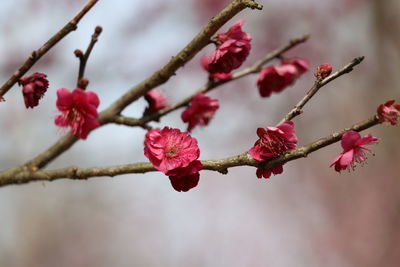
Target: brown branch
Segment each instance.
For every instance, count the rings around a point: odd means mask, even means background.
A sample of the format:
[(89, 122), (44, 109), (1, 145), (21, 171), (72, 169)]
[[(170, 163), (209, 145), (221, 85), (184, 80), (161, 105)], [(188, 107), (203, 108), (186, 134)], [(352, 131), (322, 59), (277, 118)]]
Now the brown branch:
[(302, 110), (305, 105), (319, 90), (322, 87), (331, 81), (343, 75), (352, 71), (354, 66), (358, 65), (359, 64), (363, 61), (364, 57), (358, 57), (354, 59), (340, 70), (332, 74), (324, 79), (317, 79), (314, 84), (313, 86), (306, 94), (296, 105), (280, 122), (281, 124), (282, 122), (291, 120), (302, 113)]
[(263, 58), (252, 65), (244, 69), (233, 74), (231, 79), (223, 80), (210, 80), (192, 95), (183, 99), (177, 103), (173, 105), (167, 107), (157, 112), (152, 113), (143, 117), (139, 119), (131, 118), (120, 116), (112, 118), (112, 122), (119, 124), (124, 124), (128, 126), (140, 126), (144, 125), (150, 121), (157, 120), (162, 117), (179, 108), (187, 106), (195, 95), (199, 93), (206, 93), (224, 84), (241, 78), (246, 76), (250, 74), (258, 73), (264, 65), (268, 63), (272, 60), (281, 56), (282, 54), (296, 46), (308, 40), (309, 35), (304, 35), (299, 37), (291, 39), (289, 43), (277, 49), (270, 52)]
[(151, 130), (152, 128), (141, 121), (141, 120), (133, 118), (118, 115), (113, 118), (113, 123), (122, 125), (131, 126), (138, 126), (143, 128), (147, 130)]
[(18, 81), (38, 60), (45, 54), (56, 44), (68, 34), (73, 31), (77, 29), (77, 25), (82, 18), (99, 0), (90, 0), (75, 17), (74, 17), (61, 29), (54, 35), (44, 44), (37, 50), (33, 51), (26, 61), (19, 68), (2, 86), (0, 89), (0, 99), (4, 99), (1, 97), (4, 96), (13, 85), (18, 82)]
[(84, 78), (84, 74), (87, 62), (92, 50), (93, 50), (94, 46), (98, 40), (98, 38), (102, 31), (102, 27), (100, 26), (96, 26), (94, 32), (91, 37), (91, 40), (84, 54), (80, 49), (75, 50), (74, 54), (78, 57), (79, 61), (79, 68), (77, 82), (77, 87), (85, 90), (88, 83), (88, 81), (83, 79)]
[[(64, 178), (75, 179), (87, 179), (93, 177), (107, 176), (112, 177), (118, 175), (134, 173), (143, 173), (157, 171), (150, 163), (136, 163), (132, 164), (107, 167), (98, 167), (82, 169), (77, 167), (71, 167), (62, 169), (45, 171), (37, 171), (25, 169), (21, 171), (16, 170), (12, 170), (0, 173), (0, 186), (27, 183), (34, 181), (51, 181)], [(334, 133), (295, 150), (289, 151), (278, 157), (267, 162), (260, 163), (249, 156), (247, 152), (228, 158), (217, 160), (205, 160), (201, 161), (205, 170), (217, 171), (225, 174), (228, 172), (228, 168), (240, 166), (250, 166), (268, 169), (278, 165), (282, 165), (293, 160), (304, 157), (313, 152), (334, 143), (339, 141), (344, 133), (350, 130), (358, 131), (359, 132), (379, 124), (379, 119), (376, 115), (364, 121), (363, 121), (341, 131)]]

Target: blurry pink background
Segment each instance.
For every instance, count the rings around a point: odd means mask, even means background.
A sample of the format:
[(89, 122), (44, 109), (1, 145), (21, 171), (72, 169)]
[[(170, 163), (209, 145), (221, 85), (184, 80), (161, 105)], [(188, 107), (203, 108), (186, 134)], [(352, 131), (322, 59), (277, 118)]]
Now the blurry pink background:
[[(199, 186), (186, 193), (179, 193), (173, 190), (166, 176), (156, 173), (92, 179), (87, 181), (61, 180), (0, 188), (0, 266), (59, 266), (268, 266), (272, 267), (301, 266), (349, 267), (358, 266), (400, 266), (400, 159), (399, 128), (380, 126), (364, 131), (382, 139), (364, 166), (358, 166), (354, 172), (338, 174), (328, 165), (341, 150), (339, 143), (311, 154), (308, 158), (286, 164), (282, 175), (260, 180), (255, 177), (255, 168), (245, 167), (231, 168), (227, 176), (207, 171), (202, 171)], [(237, 15), (222, 31), (239, 19), (247, 20), (244, 29), (253, 36), (251, 55), (243, 66), (247, 66), (268, 52), (287, 43), (290, 38), (310, 33), (311, 39), (285, 55), (307, 57), (312, 69), (292, 87), (280, 94), (261, 100), (255, 85), (256, 75), (219, 88), (209, 94), (220, 99), (220, 109), (208, 127), (195, 129), (192, 135), (199, 140), (201, 159), (216, 159), (238, 154), (250, 148), (256, 140), (255, 128), (275, 125), (305, 93), (313, 83), (313, 70), (321, 63), (330, 62), (337, 70), (355, 57), (365, 55), (365, 61), (352, 72), (324, 87), (307, 105), (303, 115), (295, 119), (300, 146), (371, 116), (378, 105), (389, 99), (399, 99), (400, 39), (399, 25), (400, 3), (395, 0), (258, 0), (264, 7), (263, 11), (247, 10)], [(40, 71), (49, 75), (50, 87), (38, 108), (25, 110), (20, 89), (16, 85), (6, 96), (7, 102), (0, 104), (0, 170), (6, 169), (25, 162), (55, 142), (63, 134), (52, 122), (56, 114), (55, 93), (59, 87), (74, 89), (79, 63), (72, 53), (77, 48), (86, 49), (95, 25), (101, 25), (104, 30), (89, 60), (86, 75), (90, 80), (89, 90), (97, 91), (101, 100), (100, 110), (105, 108), (125, 91), (149, 75), (179, 51), (199, 30), (202, 25), (229, 1), (205, 0), (158, 0), (146, 1), (102, 0), (82, 20), (77, 30), (69, 35), (28, 72)], [(3, 0), (0, 5), (0, 51), (3, 56), (0, 62), (0, 78), (3, 83), (33, 50), (40, 46), (78, 11), (86, 1), (73, 0)], [(48, 169), (75, 165), (82, 167), (100, 166), (147, 161), (143, 154), (144, 129), (109, 125), (91, 133), (87, 141), (82, 141), (49, 165)], [(208, 78), (199, 63), (200, 57), (213, 49), (209, 46), (161, 87), (173, 103), (197, 90)], [(178, 111), (162, 119), (159, 126), (167, 125), (185, 130)], [(142, 99), (130, 106), (123, 114), (138, 117), (147, 105)]]

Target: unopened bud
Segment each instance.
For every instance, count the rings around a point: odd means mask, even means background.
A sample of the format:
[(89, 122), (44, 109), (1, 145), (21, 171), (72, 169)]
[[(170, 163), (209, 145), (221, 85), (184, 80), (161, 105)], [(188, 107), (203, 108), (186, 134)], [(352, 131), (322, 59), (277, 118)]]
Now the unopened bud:
[(75, 56), (79, 58), (83, 57), (83, 53), (80, 49), (76, 49), (74, 52)]
[(101, 26), (96, 26), (95, 28), (95, 32), (97, 35), (101, 34), (102, 30), (103, 30)]
[(89, 80), (84, 78), (81, 78), (78, 83), (78, 88), (85, 90), (87, 87), (89, 83)]
[(319, 65), (314, 75), (318, 79), (323, 79), (327, 77), (331, 74), (332, 70), (332, 66), (330, 64), (326, 63)]

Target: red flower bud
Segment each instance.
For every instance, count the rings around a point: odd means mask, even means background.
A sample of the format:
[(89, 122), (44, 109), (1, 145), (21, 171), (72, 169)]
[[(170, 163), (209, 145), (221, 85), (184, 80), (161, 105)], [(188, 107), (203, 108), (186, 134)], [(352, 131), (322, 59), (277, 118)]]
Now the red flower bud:
[(103, 30), (101, 26), (96, 26), (95, 29), (95, 34), (100, 35), (102, 31)]
[(323, 79), (327, 77), (331, 74), (332, 70), (332, 66), (330, 64), (327, 63), (319, 65), (314, 75), (318, 79)]

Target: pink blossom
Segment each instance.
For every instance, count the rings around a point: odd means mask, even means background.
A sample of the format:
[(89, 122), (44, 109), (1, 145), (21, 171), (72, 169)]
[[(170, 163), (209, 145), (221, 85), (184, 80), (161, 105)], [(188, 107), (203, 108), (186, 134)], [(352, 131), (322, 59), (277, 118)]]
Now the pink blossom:
[(57, 91), (57, 100), (56, 104), (61, 114), (55, 118), (55, 125), (62, 127), (70, 127), (73, 134), (82, 139), (86, 139), (90, 131), (100, 125), (98, 122), (98, 115), (97, 108), (100, 103), (99, 99), (96, 93), (82, 90), (79, 87), (72, 91), (62, 88)]
[(305, 73), (309, 68), (309, 62), (305, 59), (299, 58), (295, 57), (297, 58), (287, 58), (282, 60), (282, 65), (292, 65), (296, 68), (297, 72), (297, 76), (299, 76)]
[(39, 99), (41, 99), (44, 95), (48, 88), (49, 84), (48, 80), (47, 79), (47, 74), (37, 72), (28, 77), (23, 77), (19, 79), (19, 84), (23, 86), (23, 87), (22, 91), (26, 108), (32, 108), (38, 105), (39, 103)]
[(172, 186), (176, 191), (181, 192), (186, 192), (195, 187), (198, 185), (200, 175), (197, 171), (197, 173), (187, 176), (170, 176), (169, 178)]
[(258, 168), (256, 172), (257, 177), (259, 178), (263, 178), (267, 179), (270, 178), (271, 174), (277, 175), (275, 174), (281, 174), (283, 171), (283, 167), (282, 165), (278, 165), (270, 169), (262, 169)]
[(341, 144), (343, 149), (344, 149), (342, 153), (333, 160), (330, 167), (335, 166), (335, 169), (338, 173), (342, 170), (348, 169), (350, 168), (354, 170), (356, 163), (360, 163), (366, 160), (366, 152), (371, 152), (370, 150), (363, 147), (363, 145), (367, 145), (376, 144), (379, 139), (369, 134), (363, 137), (357, 132), (353, 131), (349, 131), (344, 133), (341, 140)]
[[(257, 130), (257, 134), (259, 138), (254, 145), (248, 152), (251, 157), (260, 162), (265, 162), (279, 156), (288, 150), (292, 150), (296, 148), (298, 139), (295, 134), (294, 125), (293, 121), (287, 121), (282, 123), (275, 127), (259, 128)], [(273, 174), (279, 174), (283, 172), (283, 167), (281, 164), (270, 169), (263, 169), (257, 168), (256, 174), (258, 178), (269, 178), (273, 172)]]
[(286, 121), (275, 127), (259, 128), (257, 130), (257, 134), (259, 138), (254, 145), (248, 152), (254, 159), (260, 162), (264, 162), (276, 157), (289, 150), (292, 150), (296, 148), (298, 139), (295, 134), (294, 125), (293, 121)]
[(332, 70), (332, 66), (330, 64), (326, 63), (319, 65), (314, 75), (317, 79), (323, 79), (327, 77), (331, 74)]
[(147, 157), (156, 169), (168, 175), (168, 173), (172, 175), (171, 171), (180, 168), (188, 167), (192, 162), (198, 159), (200, 152), (196, 139), (192, 137), (186, 132), (182, 132), (178, 129), (167, 127), (162, 128), (164, 129), (155, 129), (151, 130), (146, 134), (144, 144), (145, 144), (144, 151), (145, 156)]
[(188, 122), (188, 129), (189, 133), (197, 124), (203, 126), (207, 125), (214, 115), (217, 109), (219, 108), (218, 99), (214, 99), (207, 96), (201, 93), (194, 96), (190, 103), (189, 107), (184, 110), (181, 116), (183, 122)]
[(248, 34), (242, 31), (241, 27), (244, 22), (242, 20), (235, 23), (226, 33), (222, 33), (217, 35), (217, 49), (213, 52), (208, 60), (207, 69), (211, 74), (216, 73), (222, 73), (229, 74), (233, 70), (239, 68), (249, 55), (251, 47), (250, 40), (251, 42), (251, 36)]
[(167, 107), (167, 101), (166, 96), (161, 92), (163, 91), (158, 91), (154, 89), (147, 91), (146, 94), (144, 96), (145, 100), (148, 102), (149, 106), (146, 108), (145, 113), (146, 114), (155, 112), (164, 108)]
[[(228, 80), (233, 77), (231, 72), (229, 73), (210, 73), (211, 78), (212, 77), (223, 81)], [(203, 56), (201, 59), (201, 64), (204, 69), (208, 72), (209, 72), (209, 63), (210, 61), (208, 57), (207, 56)]]
[(295, 58), (291, 59), (286, 59), (282, 61), (282, 65), (278, 66), (273, 65), (262, 69), (257, 80), (257, 85), (259, 89), (260, 95), (263, 97), (269, 97), (273, 92), (277, 93), (283, 90), (294, 83), (296, 79), (300, 77), (303, 73), (307, 71), (309, 67), (308, 62), (304, 59)]
[(226, 41), (219, 46), (217, 48), (210, 56), (210, 62), (208, 68), (210, 73), (229, 73), (233, 70), (239, 68), (248, 56), (251, 48), (251, 45), (249, 41), (231, 39)]
[(390, 123), (392, 125), (398, 125), (400, 117), (400, 104), (395, 104), (394, 106), (395, 100), (390, 100), (385, 103), (386, 104), (381, 104), (377, 109), (378, 116), (381, 123), (386, 122)]
[(238, 20), (233, 26), (229, 28), (228, 32), (219, 34), (217, 36), (217, 41), (220, 45), (221, 44), (229, 39), (242, 40), (250, 42), (252, 39), (251, 35), (245, 32), (243, 32), (241, 28), (245, 22), (244, 20)]
[(169, 171), (167, 174), (169, 177), (171, 184), (175, 190), (180, 192), (181, 191), (185, 192), (198, 185), (200, 174), (199, 176), (199, 172), (203, 167), (203, 166), (199, 160), (194, 160), (196, 161), (191, 162), (188, 166), (183, 168), (179, 168)]
[(186, 132), (182, 132), (178, 129), (167, 127), (162, 128), (164, 129), (153, 129), (146, 134), (144, 144), (144, 155), (148, 158), (155, 168), (169, 176), (173, 188), (178, 191), (187, 191), (197, 185), (199, 180), (199, 172), (203, 167), (200, 161), (197, 160), (200, 154), (196, 139), (192, 137)]

